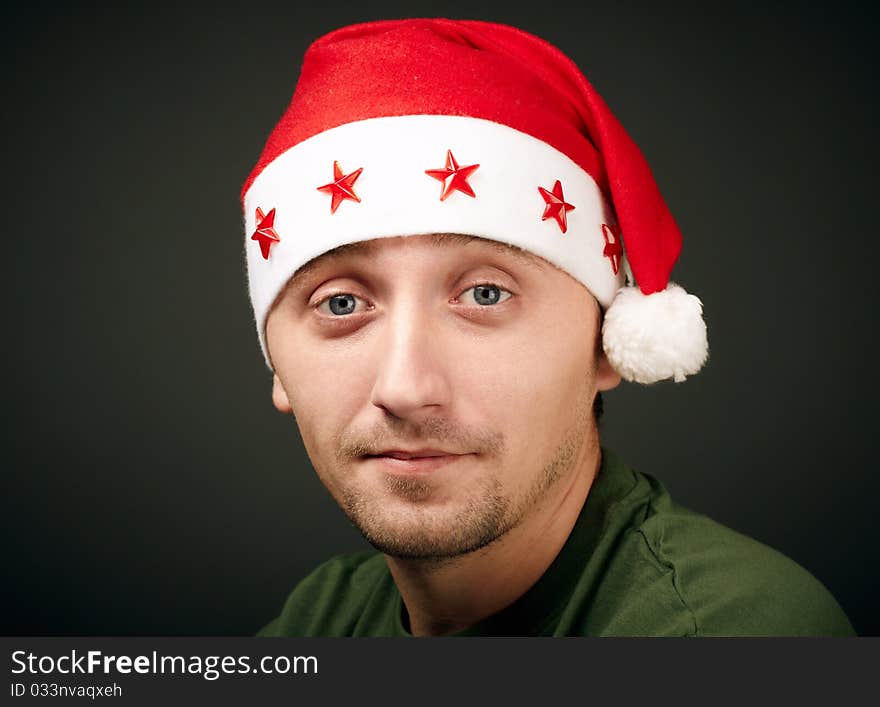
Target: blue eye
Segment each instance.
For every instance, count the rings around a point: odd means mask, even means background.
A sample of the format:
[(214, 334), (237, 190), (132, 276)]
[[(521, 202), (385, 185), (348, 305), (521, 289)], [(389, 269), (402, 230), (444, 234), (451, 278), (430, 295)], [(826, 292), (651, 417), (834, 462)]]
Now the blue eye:
[(342, 316), (350, 314), (354, 312), (359, 298), (349, 293), (344, 293), (331, 296), (321, 302), (318, 308), (323, 312), (338, 316)]
[(465, 292), (473, 292), (473, 301), (482, 306), (490, 306), (506, 300), (511, 296), (511, 293), (492, 284), (482, 284), (470, 288)]

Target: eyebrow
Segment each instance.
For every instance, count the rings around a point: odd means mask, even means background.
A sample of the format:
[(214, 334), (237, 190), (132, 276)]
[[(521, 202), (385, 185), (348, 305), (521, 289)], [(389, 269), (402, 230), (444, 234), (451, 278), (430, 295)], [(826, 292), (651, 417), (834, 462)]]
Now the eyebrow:
[[(485, 244), (502, 255), (510, 255), (523, 264), (538, 270), (543, 270), (541, 259), (519, 247), (514, 245), (477, 236), (454, 233), (437, 233), (429, 235), (431, 245), (436, 248), (449, 247), (457, 245), (467, 245), (475, 241)], [(375, 254), (377, 247), (376, 241), (381, 239), (368, 240), (341, 245), (314, 258), (298, 268), (288, 282), (288, 287), (294, 287), (296, 283), (300, 281), (326, 262), (338, 259), (347, 256), (369, 256)]]

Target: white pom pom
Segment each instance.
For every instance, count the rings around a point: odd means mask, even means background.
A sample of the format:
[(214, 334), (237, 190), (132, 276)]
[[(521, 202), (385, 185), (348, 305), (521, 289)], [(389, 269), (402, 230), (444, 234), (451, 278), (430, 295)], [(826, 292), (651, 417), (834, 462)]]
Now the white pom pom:
[(702, 317), (702, 303), (696, 296), (689, 294), (681, 287), (671, 282), (664, 291), (644, 296), (637, 287), (629, 286), (621, 288), (606, 313), (603, 326), (603, 347), (612, 366), (626, 380), (646, 384), (672, 378), (678, 383), (699, 371), (708, 357), (707, 328)]

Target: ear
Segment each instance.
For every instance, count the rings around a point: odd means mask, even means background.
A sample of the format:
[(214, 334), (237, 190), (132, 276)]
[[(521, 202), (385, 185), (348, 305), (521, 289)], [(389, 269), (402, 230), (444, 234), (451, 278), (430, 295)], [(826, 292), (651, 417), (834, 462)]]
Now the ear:
[(602, 392), (613, 389), (619, 385), (621, 381), (621, 376), (612, 366), (605, 352), (602, 339), (603, 334), (604, 314), (601, 307), (596, 299), (592, 298), (595, 305), (595, 310), (598, 318), (594, 351), (594, 355), (596, 363), (595, 380), (597, 392)]
[(597, 391), (601, 392), (613, 389), (618, 386), (621, 381), (621, 376), (611, 365), (604, 351), (601, 347), (597, 356), (596, 379), (596, 383)]
[(292, 408), (287, 395), (277, 374), (275, 374), (273, 380), (272, 396), (273, 404), (279, 412), (286, 414), (292, 413)]

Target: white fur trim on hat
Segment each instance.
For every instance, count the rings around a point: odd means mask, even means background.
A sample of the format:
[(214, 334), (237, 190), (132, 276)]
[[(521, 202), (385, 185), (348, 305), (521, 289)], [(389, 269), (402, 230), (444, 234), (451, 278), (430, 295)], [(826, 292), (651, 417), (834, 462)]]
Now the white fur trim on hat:
[(707, 327), (702, 316), (702, 304), (699, 298), (686, 292), (682, 287), (670, 282), (665, 290), (644, 296), (637, 286), (622, 287), (606, 312), (602, 329), (603, 347), (611, 365), (626, 381), (648, 384), (671, 378), (678, 382), (699, 371), (708, 357)]

